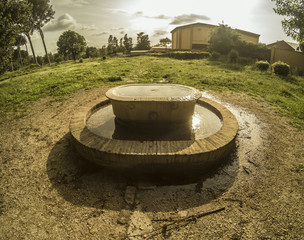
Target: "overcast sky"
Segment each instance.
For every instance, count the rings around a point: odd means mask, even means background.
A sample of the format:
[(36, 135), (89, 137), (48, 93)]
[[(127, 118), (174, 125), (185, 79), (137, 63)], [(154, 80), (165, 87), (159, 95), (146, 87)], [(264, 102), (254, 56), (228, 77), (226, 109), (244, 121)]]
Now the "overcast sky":
[[(133, 43), (136, 43), (136, 34), (140, 32), (144, 32), (149, 35), (152, 45), (157, 44), (161, 38), (169, 37), (171, 39), (170, 31), (179, 26), (199, 22), (217, 25), (223, 22), (231, 27), (260, 34), (260, 42), (265, 43), (270, 43), (280, 40), (292, 41), (283, 31), (281, 25), (282, 16), (275, 14), (273, 10), (274, 4), (271, 0), (188, 0), (183, 1), (173, 0), (62, 0), (50, 0), (55, 12), (54, 19), (43, 28), (46, 42), (49, 51), (55, 53), (57, 49), (56, 43), (60, 35), (67, 30), (73, 30), (84, 36), (89, 46), (101, 47), (107, 44), (107, 40), (110, 34), (117, 37), (119, 39), (126, 34), (133, 39)], [(33, 37), (33, 43), (38, 55), (44, 55), (40, 37), (36, 32)]]

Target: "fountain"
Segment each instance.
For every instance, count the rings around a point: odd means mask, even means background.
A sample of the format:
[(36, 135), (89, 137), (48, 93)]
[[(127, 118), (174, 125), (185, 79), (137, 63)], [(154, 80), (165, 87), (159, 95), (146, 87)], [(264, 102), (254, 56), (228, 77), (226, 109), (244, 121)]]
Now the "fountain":
[(233, 148), (238, 129), (238, 124), (236, 119), (230, 111), (221, 105), (201, 96), (199, 91), (191, 87), (174, 84), (130, 84), (113, 88), (109, 90), (104, 98), (91, 102), (87, 105), (80, 107), (70, 121), (70, 131), (75, 149), (87, 160), (98, 165), (117, 169), (143, 171), (184, 171), (200, 169), (209, 169), (219, 165)]

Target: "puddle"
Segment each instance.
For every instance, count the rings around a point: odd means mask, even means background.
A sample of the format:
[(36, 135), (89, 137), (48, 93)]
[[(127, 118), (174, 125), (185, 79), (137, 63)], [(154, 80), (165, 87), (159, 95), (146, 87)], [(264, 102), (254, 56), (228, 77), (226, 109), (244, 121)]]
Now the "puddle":
[[(249, 113), (243, 109), (220, 101), (207, 93), (203, 92), (203, 96), (223, 105), (233, 113), (237, 119), (239, 124), (239, 130), (237, 139), (238, 145), (236, 151), (232, 153), (224, 164), (218, 168), (218, 170), (212, 173), (202, 175), (201, 179), (194, 183), (179, 185), (159, 185), (152, 191), (138, 191), (137, 199), (146, 211), (167, 211), (168, 203), (170, 202), (170, 208), (179, 210), (189, 208), (194, 205), (200, 205), (217, 198), (229, 189), (233, 184), (241, 168), (247, 164), (248, 154), (249, 153), (253, 155), (259, 151), (259, 146), (263, 144), (261, 133), (260, 123), (254, 114)], [(149, 201), (153, 198), (152, 205)]]
[[(155, 174), (154, 179), (141, 179), (131, 178), (105, 168), (98, 169), (95, 167), (91, 167), (78, 156), (73, 148), (64, 147), (63, 144), (69, 145), (69, 139), (68, 135), (58, 142), (52, 150), (49, 156), (47, 166), (49, 177), (54, 186), (63, 197), (74, 204), (113, 210), (120, 211), (124, 201), (122, 195), (126, 186), (136, 186), (136, 200), (141, 206), (140, 212), (150, 212), (157, 213), (184, 210), (203, 205), (219, 197), (231, 188), (239, 174), (245, 174), (243, 168), (247, 164), (252, 168), (256, 167), (248, 161), (255, 161), (255, 156), (261, 156), (262, 136), (263, 132), (261, 128), (264, 126), (256, 116), (245, 110), (218, 100), (207, 93), (203, 93), (203, 96), (223, 105), (231, 111), (237, 119), (239, 124), (239, 130), (237, 138), (238, 145), (236, 151), (232, 152), (228, 158), (224, 160), (224, 164), (220, 166), (214, 171), (207, 174), (202, 172), (194, 181), (192, 174), (184, 169), (184, 174), (177, 179), (167, 179), (159, 174)], [(114, 121), (112, 118), (112, 130), (107, 133), (112, 137), (113, 133), (113, 127)]]
[(100, 109), (94, 113), (92, 115), (87, 121), (87, 126), (89, 130), (97, 135), (110, 139), (127, 140), (135, 140), (144, 141), (148, 140), (152, 141), (157, 140), (170, 140), (174, 141), (181, 140), (193, 140), (205, 138), (217, 132), (222, 127), (222, 121), (216, 114), (204, 107), (196, 104), (193, 117), (189, 123), (183, 124), (174, 123), (166, 124), (161, 127), (159, 125), (155, 126), (144, 124), (143, 125), (137, 124), (129, 126), (123, 126), (123, 124), (117, 122), (114, 113), (113, 115), (112, 105), (108, 105)]

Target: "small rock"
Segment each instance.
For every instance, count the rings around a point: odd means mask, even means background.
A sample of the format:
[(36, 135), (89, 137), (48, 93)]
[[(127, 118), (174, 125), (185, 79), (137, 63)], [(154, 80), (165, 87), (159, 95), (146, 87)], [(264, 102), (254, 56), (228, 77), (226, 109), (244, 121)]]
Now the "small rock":
[(130, 205), (134, 204), (135, 197), (136, 191), (136, 187), (132, 186), (127, 186), (125, 193), (124, 200), (125, 198), (126, 203), (130, 204)]
[(183, 218), (183, 217), (187, 217), (188, 215), (188, 211), (179, 211), (178, 214), (179, 216)]
[(131, 213), (130, 210), (123, 209), (120, 213), (117, 221), (118, 224), (122, 224), (123, 225), (128, 223), (130, 218)]

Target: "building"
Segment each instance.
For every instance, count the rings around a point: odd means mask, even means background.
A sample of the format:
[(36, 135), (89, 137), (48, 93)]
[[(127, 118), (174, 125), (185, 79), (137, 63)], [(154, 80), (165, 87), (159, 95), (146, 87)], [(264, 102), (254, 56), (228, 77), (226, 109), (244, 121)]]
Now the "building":
[(283, 40), (282, 41), (278, 41), (274, 43), (268, 44), (267, 46), (271, 51), (271, 55), (270, 62), (273, 63), (279, 61), (285, 62), (286, 63), (293, 67), (297, 67), (304, 70), (304, 54), (300, 49), (299, 44), (287, 42)]
[[(212, 29), (216, 28), (219, 26), (209, 24), (201, 23), (196, 23), (177, 27), (171, 31), (172, 37), (172, 49), (181, 50), (206, 49), (209, 43), (208, 43)], [(260, 35), (242, 30), (238, 29), (234, 29), (240, 34), (241, 39), (258, 44)]]
[(274, 48), (290, 51), (302, 52), (300, 50), (300, 48), (299, 44), (295, 43), (287, 42), (283, 40), (282, 41), (278, 41), (274, 43), (269, 44), (266, 46), (270, 49)]

